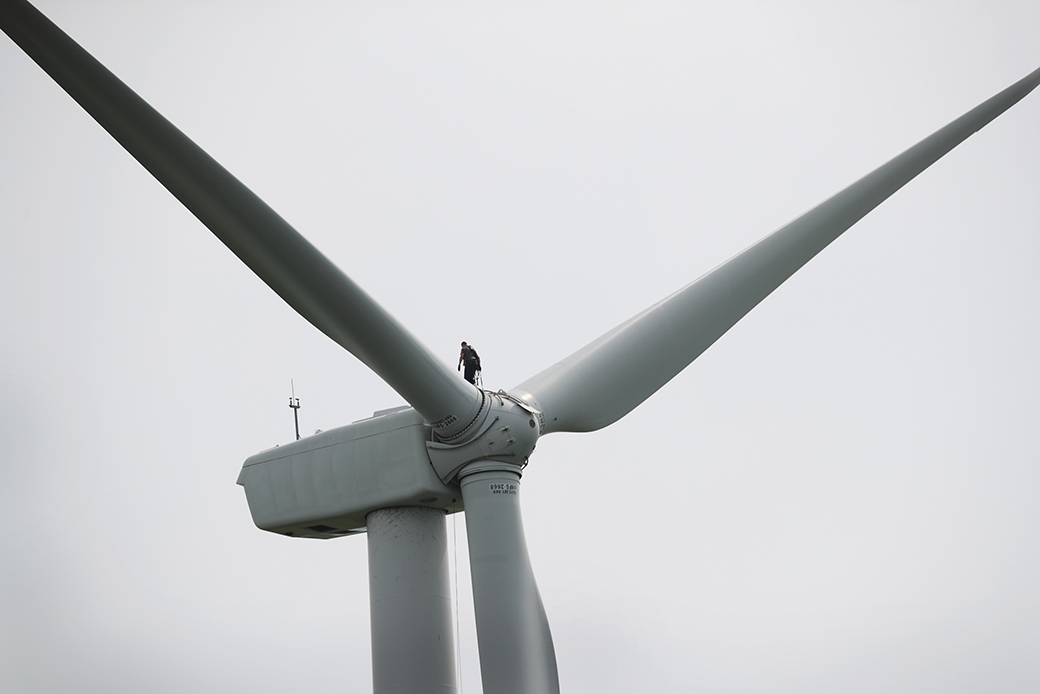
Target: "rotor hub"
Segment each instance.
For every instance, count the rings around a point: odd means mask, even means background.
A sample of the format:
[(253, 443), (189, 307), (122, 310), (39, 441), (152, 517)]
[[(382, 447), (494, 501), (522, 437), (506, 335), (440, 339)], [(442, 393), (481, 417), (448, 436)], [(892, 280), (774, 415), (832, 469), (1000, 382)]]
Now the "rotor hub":
[(430, 460), (439, 477), (445, 482), (455, 479), (466, 465), (480, 461), (499, 462), (522, 469), (535, 448), (540, 432), (541, 413), (529, 405), (501, 391), (494, 393), (483, 391), (485, 404), (478, 416), (478, 420), (468, 428), (475, 432), (464, 442), (444, 441), (428, 441), (427, 448)]

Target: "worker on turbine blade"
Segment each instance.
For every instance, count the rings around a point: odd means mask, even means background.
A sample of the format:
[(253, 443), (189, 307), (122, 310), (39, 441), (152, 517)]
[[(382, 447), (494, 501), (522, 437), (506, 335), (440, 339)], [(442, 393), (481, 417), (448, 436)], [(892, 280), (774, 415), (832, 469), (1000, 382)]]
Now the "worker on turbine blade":
[(480, 358), (475, 349), (464, 341), (461, 344), (461, 350), (459, 360), (459, 371), (465, 366), (464, 376), (465, 380), (475, 385), (476, 381), (476, 375), (481, 369)]

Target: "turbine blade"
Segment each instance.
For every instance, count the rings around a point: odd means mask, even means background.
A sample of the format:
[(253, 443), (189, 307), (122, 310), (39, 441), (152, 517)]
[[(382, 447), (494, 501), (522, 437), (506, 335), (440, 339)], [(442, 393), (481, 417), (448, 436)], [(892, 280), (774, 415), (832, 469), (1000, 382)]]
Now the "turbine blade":
[(464, 430), (479, 411), (482, 394), (434, 355), (368, 295), (258, 197), (38, 11), (24, 0), (4, 0), (0, 5), (0, 27), (141, 164), (276, 293), (309, 322), (365, 363), (447, 438)]
[(543, 432), (562, 431), (580, 432), (596, 430), (615, 422), (649, 397), (694, 360), (763, 299), (838, 236), (926, 168), (1033, 90), (1040, 81), (1040, 68), (867, 175), (674, 294), (638, 314), (565, 359), (512, 389), (511, 394), (521, 398), (542, 412), (546, 422)]
[(547, 618), (534, 577), (527, 549), (519, 506), (520, 466), (492, 462), (479, 463), (460, 479), (466, 517), (482, 683), (485, 694), (559, 694), (559, 685), (556, 657)]

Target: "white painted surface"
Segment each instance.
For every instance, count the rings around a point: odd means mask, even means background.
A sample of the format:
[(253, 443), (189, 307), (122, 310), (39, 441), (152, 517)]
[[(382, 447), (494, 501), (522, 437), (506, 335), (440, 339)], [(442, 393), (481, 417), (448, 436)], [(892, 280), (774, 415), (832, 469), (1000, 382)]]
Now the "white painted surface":
[[(1040, 64), (1037, 2), (875, 3), (569, 4), (397, 6), (385, 3), (153, 3), (46, 0), (39, 5), (276, 209), (453, 367), (461, 339), (479, 348), (487, 388), (518, 384), (783, 224)], [(792, 278), (688, 369), (618, 424), (593, 434), (542, 438), (524, 477), (525, 530), (567, 691), (883, 692), (1034, 692), (1039, 689), (1040, 469), (1035, 423), (1040, 420), (1040, 233), (1040, 101), (1035, 93), (906, 187)], [(18, 692), (367, 691), (370, 668), (365, 542), (295, 542), (255, 530), (236, 480), (244, 456), (294, 437), (287, 397), (295, 377), (303, 432), (332, 428), (402, 402), (381, 381), (282, 304), (12, 45), (0, 42), (0, 557), (0, 682)], [(480, 690), (462, 518), (458, 519), (463, 692)]]

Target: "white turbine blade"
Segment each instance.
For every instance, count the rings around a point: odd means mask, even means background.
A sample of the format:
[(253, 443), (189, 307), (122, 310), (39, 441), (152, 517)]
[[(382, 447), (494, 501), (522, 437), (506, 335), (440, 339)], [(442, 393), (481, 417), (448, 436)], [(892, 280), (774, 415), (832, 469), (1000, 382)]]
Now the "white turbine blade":
[(520, 466), (493, 462), (479, 465), (479, 469), (464, 476), (460, 481), (465, 508), (482, 684), (485, 694), (559, 694), (559, 685), (556, 657), (547, 618), (533, 574), (526, 543), (519, 506)]
[(5, 0), (0, 6), (0, 27), (138, 161), (276, 293), (309, 322), (365, 363), (446, 437), (462, 431), (479, 411), (482, 395), (433, 354), (348, 277), (259, 198), (31, 5), (21, 0)]
[(815, 207), (690, 284), (622, 324), (565, 359), (512, 389), (511, 393), (540, 409), (545, 417), (544, 433), (555, 431), (583, 432), (602, 428), (623, 417), (680, 372), (777, 287), (847, 229), (926, 168), (1033, 90), (1040, 81), (1040, 68)]

